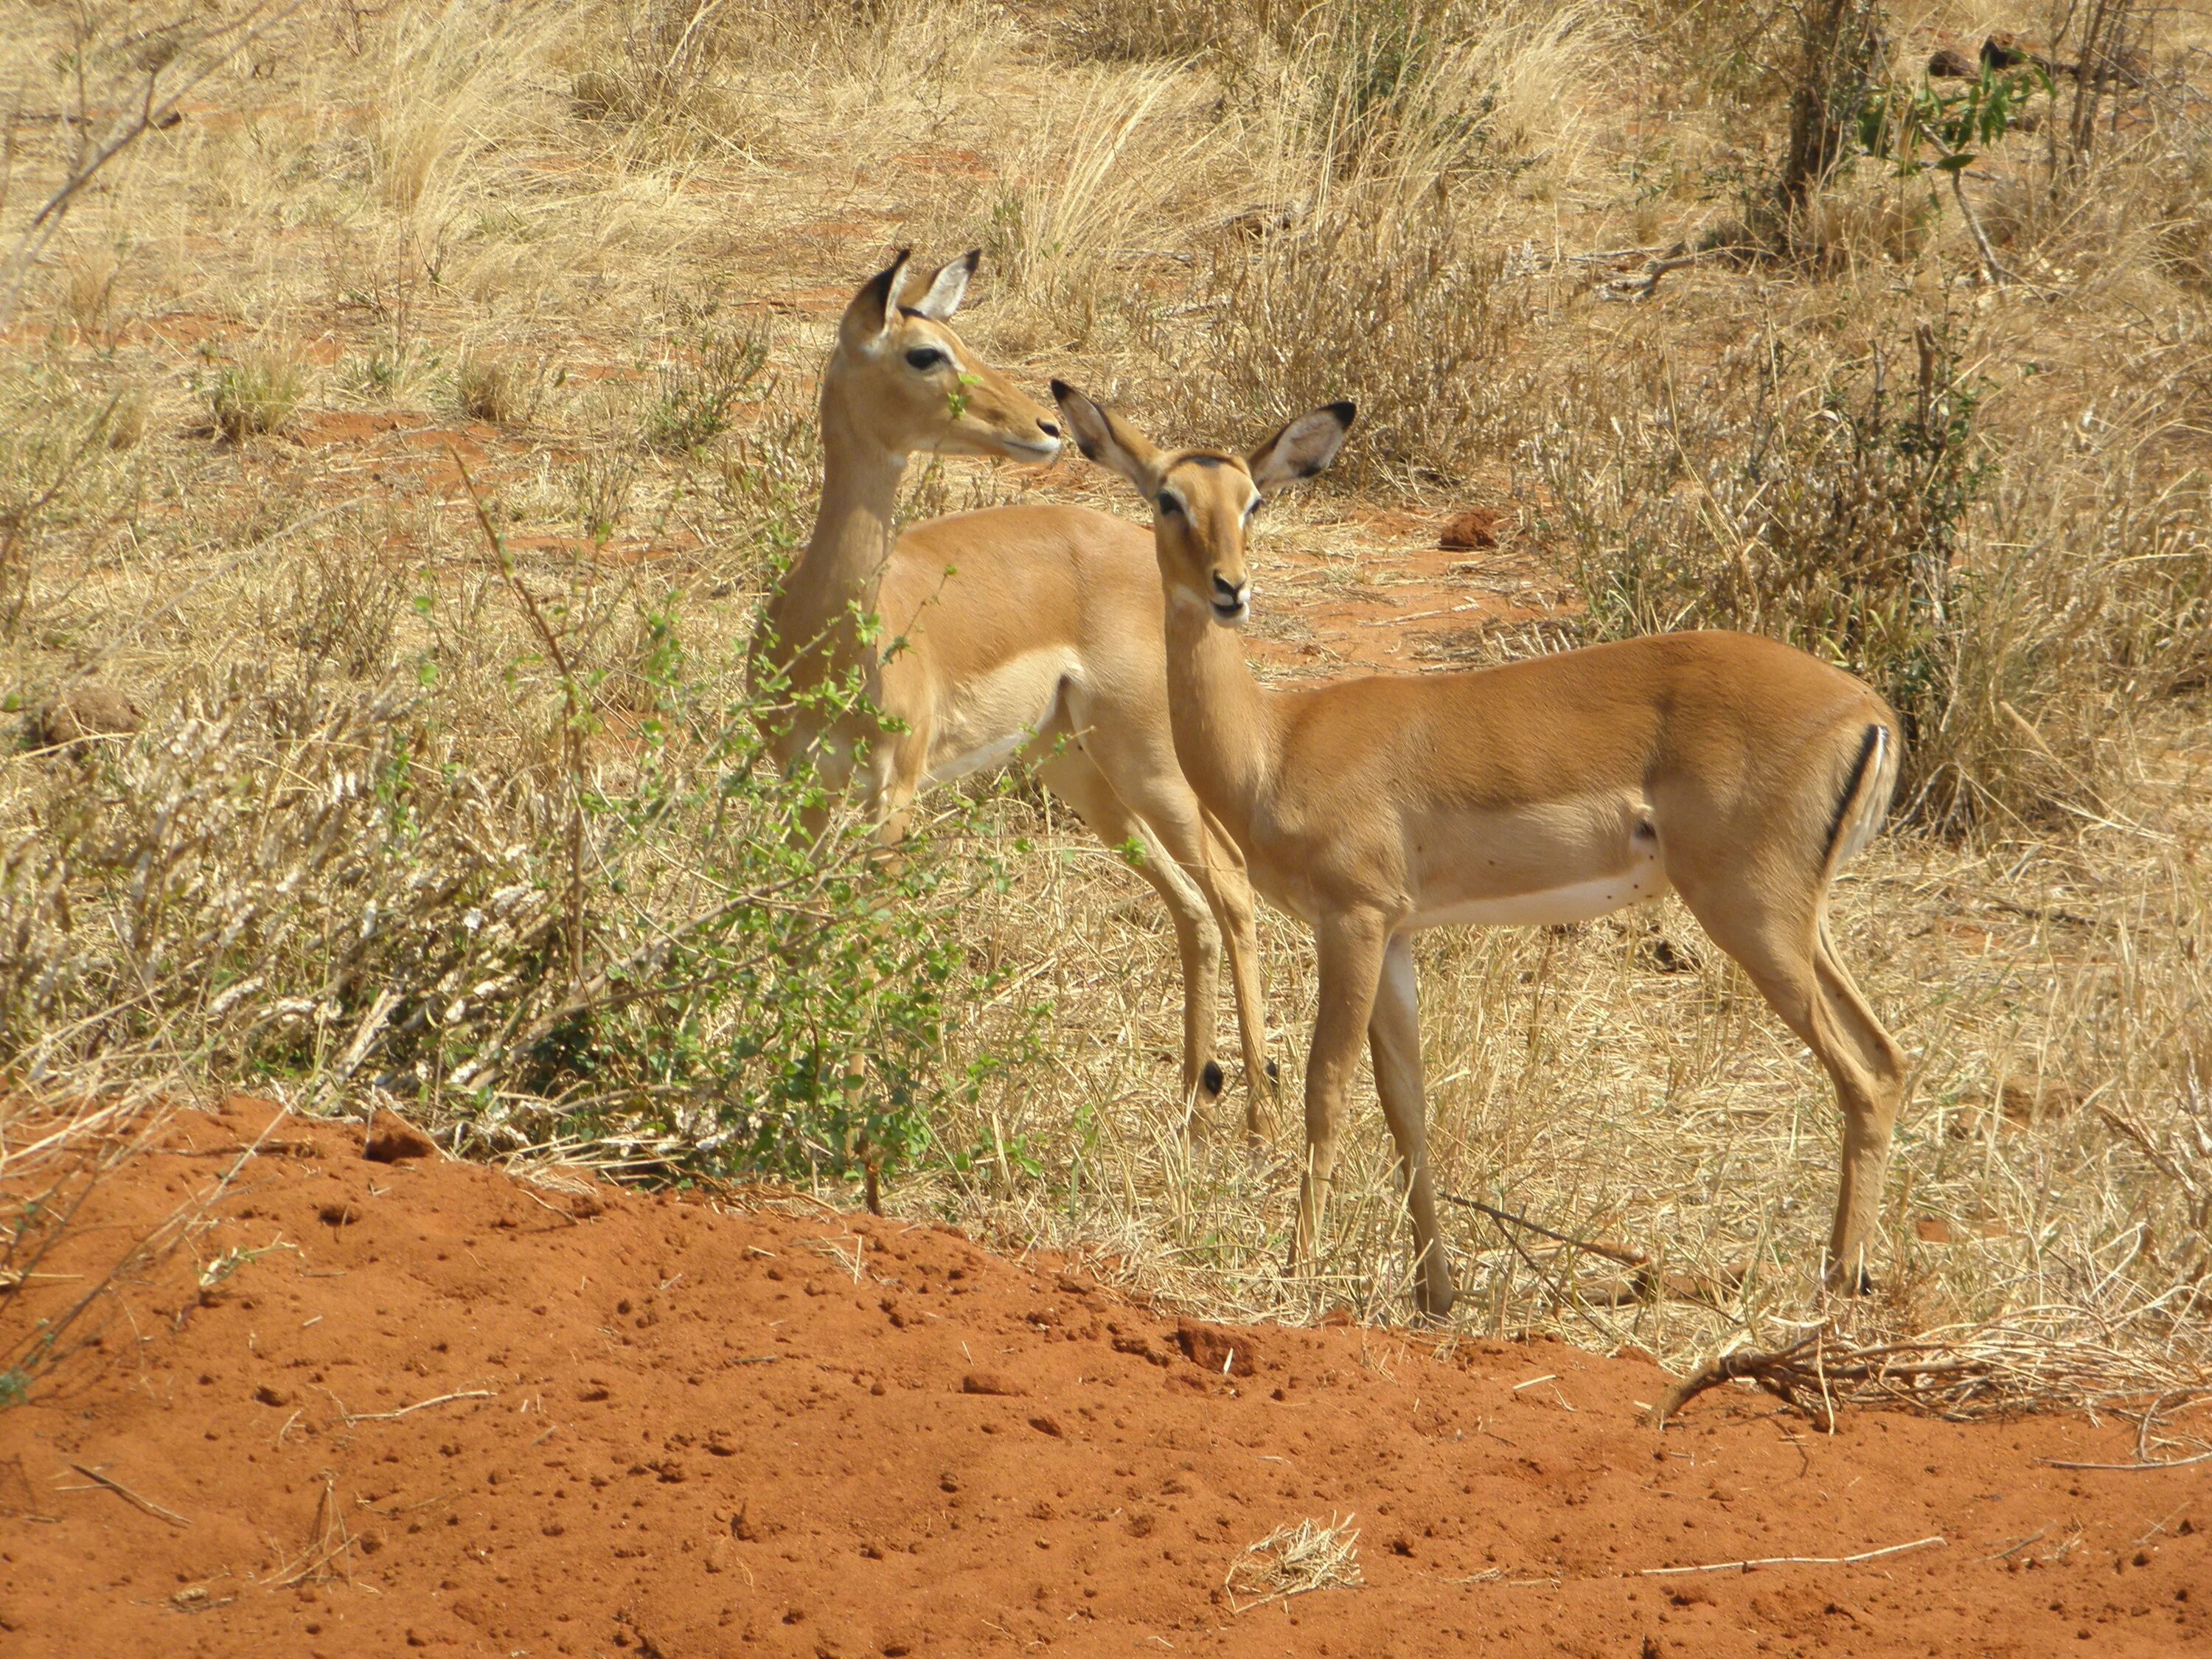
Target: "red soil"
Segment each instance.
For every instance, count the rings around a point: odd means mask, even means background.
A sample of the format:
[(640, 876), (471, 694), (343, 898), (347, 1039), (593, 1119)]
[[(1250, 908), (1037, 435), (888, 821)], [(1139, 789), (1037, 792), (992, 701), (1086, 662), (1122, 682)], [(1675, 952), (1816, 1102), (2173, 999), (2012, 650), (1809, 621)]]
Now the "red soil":
[[(1709, 1395), (1664, 1434), (1638, 1421), (1665, 1380), (1655, 1366), (1540, 1342), (1459, 1345), (1381, 1328), (1190, 1330), (1053, 1263), (1010, 1263), (952, 1233), (789, 1203), (751, 1211), (613, 1191), (573, 1198), (476, 1165), (366, 1161), (360, 1128), (283, 1118), (239, 1100), (219, 1116), (181, 1114), (167, 1151), (137, 1158), (101, 1183), (50, 1271), (97, 1273), (270, 1132), (190, 1245), (121, 1290), (96, 1347), (79, 1350), (0, 1420), (0, 1647), (11, 1656), (520, 1654), (885, 1656), (1022, 1651), (1385, 1655), (2126, 1654), (2212, 1653), (2212, 1507), (2205, 1472), (2072, 1473), (2040, 1458), (2129, 1461), (2128, 1434), (2056, 1418), (1974, 1428), (1869, 1412), (1825, 1438), (1753, 1395)], [(1220, 1587), (1237, 1552), (1285, 1522), (1356, 1515), (1365, 1583), (1236, 1613)], [(1836, 1557), (1938, 1535), (1943, 1544), (1867, 1562), (1651, 1577), (1643, 1569), (1784, 1556)], [(1, 1336), (58, 1309), (81, 1285), (43, 1279), (0, 1300)], [(201, 1295), (196, 1275), (228, 1250), (276, 1245)], [(80, 1471), (93, 1470), (182, 1520), (168, 1522)]]

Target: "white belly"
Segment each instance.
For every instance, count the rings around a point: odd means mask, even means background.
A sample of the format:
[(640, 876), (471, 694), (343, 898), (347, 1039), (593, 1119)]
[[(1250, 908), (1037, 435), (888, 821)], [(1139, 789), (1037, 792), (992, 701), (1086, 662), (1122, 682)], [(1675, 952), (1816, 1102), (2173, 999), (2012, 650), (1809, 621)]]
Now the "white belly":
[(1025, 730), (1003, 734), (974, 749), (939, 758), (933, 757), (924, 784), (933, 787), (981, 771), (994, 769), (1010, 762), (1024, 747), (1032, 734)]
[(924, 784), (931, 787), (1007, 763), (1058, 717), (1061, 681), (1068, 667), (1060, 651), (1035, 653), (1002, 665), (994, 672), (958, 688), (939, 707)]
[(1402, 926), (1405, 930), (1455, 925), (1544, 926), (1589, 921), (1662, 896), (1670, 888), (1657, 859), (1656, 842), (1649, 853), (1639, 853), (1628, 867), (1617, 872), (1548, 889), (1509, 895), (1443, 901), (1419, 908)]

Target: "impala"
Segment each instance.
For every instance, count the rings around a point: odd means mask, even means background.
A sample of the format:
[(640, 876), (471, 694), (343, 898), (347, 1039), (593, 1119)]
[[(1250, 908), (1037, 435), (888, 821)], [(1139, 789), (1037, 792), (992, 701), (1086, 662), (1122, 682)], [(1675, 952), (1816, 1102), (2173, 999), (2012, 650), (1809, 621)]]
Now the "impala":
[(1058, 424), (962, 341), (950, 325), (978, 261), (975, 252), (909, 283), (905, 252), (859, 290), (843, 314), (819, 400), (825, 471), (820, 515), (811, 541), (769, 599), (750, 663), (756, 687), (775, 682), (797, 695), (859, 672), (869, 709), (838, 716), (800, 694), (778, 716), (774, 747), (787, 767), (810, 760), (833, 793), (858, 783), (863, 806), (889, 841), (902, 833), (918, 789), (1020, 757), (1109, 845), (1136, 848), (1132, 861), (1170, 908), (1184, 976), (1184, 1107), (1220, 1094), (1224, 1079), (1214, 1055), (1219, 968), (1225, 933), (1248, 1082), (1247, 1133), (1265, 1134), (1272, 1091), (1250, 889), (1233, 848), (1215, 844), (1178, 765), (1167, 714), (1160, 594), (1148, 537), (1126, 521), (1080, 507), (1025, 504), (955, 514), (898, 532), (896, 497), (908, 457), (919, 451), (1048, 461), (1060, 451)]
[(1170, 709), (1176, 751), (1214, 834), (1240, 848), (1258, 890), (1307, 921), (1317, 938), (1319, 1011), (1305, 1079), (1307, 1152), (1292, 1249), (1294, 1262), (1315, 1249), (1363, 1030), (1405, 1182), (1421, 1311), (1440, 1317), (1454, 1297), (1427, 1162), (1413, 933), (1443, 924), (1552, 924), (1588, 920), (1674, 891), (1815, 1055), (1832, 1080), (1844, 1119), (1840, 1187), (1826, 1261), (1830, 1283), (1860, 1290), (1905, 1073), (1903, 1058), (1838, 960), (1824, 915), (1835, 873), (1879, 829), (1900, 761), (1897, 717), (1869, 688), (1846, 673), (1767, 638), (1717, 632), (1658, 635), (1448, 675), (1367, 678), (1310, 689), (1264, 690), (1249, 675), (1237, 633), (1251, 601), (1244, 539), (1262, 497), (1334, 462), (1355, 414), (1340, 402), (1296, 419), (1245, 459), (1220, 450), (1159, 450), (1131, 425), (1056, 380), (1054, 396), (1084, 454), (1128, 478), (1152, 506), (1158, 578), (1165, 595)]

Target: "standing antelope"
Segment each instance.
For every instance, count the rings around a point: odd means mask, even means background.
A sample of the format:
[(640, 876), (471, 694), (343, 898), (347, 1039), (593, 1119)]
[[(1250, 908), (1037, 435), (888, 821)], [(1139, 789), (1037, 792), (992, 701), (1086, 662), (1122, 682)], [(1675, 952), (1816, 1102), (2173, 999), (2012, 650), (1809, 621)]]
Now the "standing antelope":
[(1427, 1167), (1413, 932), (1450, 923), (1553, 924), (1595, 918), (1674, 890), (1830, 1073), (1844, 1116), (1840, 1187), (1826, 1267), (1830, 1283), (1860, 1288), (1904, 1078), (1904, 1060), (1838, 959), (1824, 917), (1837, 870), (1875, 835), (1893, 789), (1900, 755), (1896, 716), (1870, 689), (1850, 675), (1770, 639), (1725, 633), (1662, 635), (1462, 673), (1357, 679), (1307, 690), (1264, 690), (1249, 675), (1237, 631), (1249, 607), (1245, 533), (1264, 495), (1331, 465), (1354, 416), (1343, 402), (1296, 419), (1246, 459), (1215, 450), (1161, 451), (1132, 427), (1057, 380), (1052, 390), (1084, 454), (1128, 478), (1152, 506), (1158, 576), (1165, 593), (1170, 703), (1176, 750), (1217, 836), (1235, 841), (1259, 890), (1310, 922), (1317, 936), (1319, 1012), (1305, 1082), (1308, 1161), (1302, 1182), (1292, 1260), (1314, 1250), (1363, 1030), (1407, 1185), (1422, 1312), (1439, 1317), (1455, 1296)]
[[(1272, 1091), (1250, 889), (1233, 849), (1214, 846), (1177, 762), (1166, 708), (1160, 594), (1148, 537), (1127, 522), (1083, 507), (1025, 504), (955, 514), (898, 532), (894, 520), (902, 471), (916, 451), (1049, 461), (1060, 450), (1058, 424), (963, 343), (949, 325), (978, 261), (974, 251), (909, 285), (905, 252), (857, 292), (842, 317), (819, 400), (825, 471), (820, 515), (811, 541), (769, 600), (750, 661), (755, 685), (780, 680), (799, 693), (860, 671), (872, 708), (838, 719), (802, 696), (779, 720), (773, 747), (787, 767), (810, 757), (832, 790), (843, 791), (860, 762), (863, 805), (889, 840), (902, 832), (917, 789), (1019, 757), (1109, 845), (1140, 848), (1137, 868), (1170, 907), (1184, 975), (1184, 1108), (1221, 1093), (1224, 1073), (1213, 1056), (1222, 935), (1225, 932), (1247, 1075), (1247, 1133), (1267, 1133)], [(872, 617), (894, 647), (879, 650), (866, 629)]]

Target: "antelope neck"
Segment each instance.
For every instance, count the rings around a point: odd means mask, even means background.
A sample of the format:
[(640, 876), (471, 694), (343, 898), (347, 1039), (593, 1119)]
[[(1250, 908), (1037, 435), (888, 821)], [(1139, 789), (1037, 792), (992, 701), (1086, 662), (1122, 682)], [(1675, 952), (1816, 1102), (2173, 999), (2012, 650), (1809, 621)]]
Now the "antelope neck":
[(1234, 631), (1216, 623), (1197, 606), (1170, 593), (1166, 605), (1166, 636), (1170, 719), (1176, 750), (1192, 788), (1240, 846), (1249, 848), (1251, 827), (1268, 782), (1275, 723), (1265, 694), (1249, 672), (1241, 641)]
[(819, 516), (806, 548), (785, 580), (785, 591), (807, 615), (782, 617), (787, 637), (805, 637), (841, 617), (853, 604), (865, 612), (875, 610), (878, 591), (895, 545), (897, 495), (907, 459), (858, 431), (849, 412), (825, 390), (820, 417), (825, 466)]

